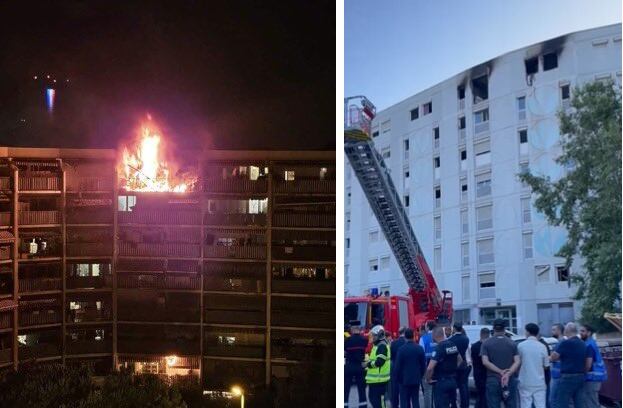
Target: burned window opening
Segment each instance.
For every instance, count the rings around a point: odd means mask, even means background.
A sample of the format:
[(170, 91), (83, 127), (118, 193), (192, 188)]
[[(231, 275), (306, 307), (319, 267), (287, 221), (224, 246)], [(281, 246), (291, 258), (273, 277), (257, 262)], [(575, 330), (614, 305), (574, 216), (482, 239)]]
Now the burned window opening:
[(457, 89), (457, 95), (459, 100), (461, 100), (465, 99), (465, 87), (463, 86), (459, 86)]
[(419, 118), (419, 107), (417, 107), (410, 111), (412, 121), (415, 120)]
[(526, 75), (532, 75), (537, 73), (539, 64), (538, 63), (538, 57), (534, 57), (525, 60)]
[(557, 55), (554, 51), (554, 53), (544, 54), (543, 57), (543, 70), (546, 71), (554, 69), (558, 67), (558, 60)]
[(483, 76), (476, 78), (471, 81), (472, 86), (473, 100), (473, 104), (477, 104), (484, 101), (488, 99), (488, 75), (483, 75)]

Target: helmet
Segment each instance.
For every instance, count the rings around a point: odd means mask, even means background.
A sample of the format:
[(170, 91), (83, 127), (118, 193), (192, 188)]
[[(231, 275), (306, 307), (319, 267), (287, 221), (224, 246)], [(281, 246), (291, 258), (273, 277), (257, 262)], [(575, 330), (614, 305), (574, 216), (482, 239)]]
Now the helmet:
[(383, 339), (385, 336), (385, 331), (383, 326), (381, 325), (375, 325), (370, 331), (370, 332), (374, 337), (376, 339)]

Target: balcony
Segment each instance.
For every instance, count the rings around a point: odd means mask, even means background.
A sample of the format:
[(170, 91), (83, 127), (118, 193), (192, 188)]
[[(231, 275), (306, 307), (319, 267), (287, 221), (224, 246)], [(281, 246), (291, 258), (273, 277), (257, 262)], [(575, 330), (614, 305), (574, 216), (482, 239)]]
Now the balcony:
[(31, 346), (20, 345), (18, 352), (19, 360), (22, 361), (33, 359), (50, 357), (61, 356), (61, 346), (59, 340), (59, 344), (51, 344), (47, 343), (43, 344), (29, 345)]
[(205, 178), (203, 185), (204, 192), (209, 193), (265, 193), (267, 190), (267, 183), (265, 179), (250, 180), (243, 178), (221, 179), (223, 178)]
[(280, 181), (275, 184), (275, 193), (296, 193), (335, 194), (335, 180), (298, 180), (294, 181)]
[(61, 191), (61, 180), (60, 176), (20, 176), (18, 185), (20, 191)]
[(113, 190), (113, 182), (111, 177), (106, 178), (102, 177), (95, 177), (91, 176), (89, 177), (68, 177), (67, 181), (68, 183), (67, 190), (74, 192), (107, 192)]
[(148, 275), (130, 275), (118, 274), (118, 285), (120, 288), (139, 289), (171, 289), (194, 290), (199, 290), (201, 287), (201, 278), (198, 276), (170, 276)]
[(272, 246), (272, 258), (276, 260), (316, 261), (324, 261), (335, 262), (336, 256), (336, 251), (335, 247), (323, 246)]
[(36, 278), (23, 278), (19, 279), (19, 286), (18, 288), (20, 293), (30, 292), (45, 291), (49, 291), (62, 290), (62, 282), (61, 278), (40, 277)]
[[(169, 322), (192, 323), (200, 323), (200, 316), (199, 305), (195, 308), (172, 308), (168, 309), (152, 303), (137, 304), (136, 302), (124, 304), (120, 302), (118, 309), (118, 320), (133, 322)], [(200, 300), (197, 296), (197, 302)]]
[(85, 309), (69, 310), (67, 313), (67, 321), (73, 323), (93, 322), (108, 321), (112, 320), (112, 313), (110, 309), (104, 308), (98, 310), (94, 307), (92, 308)]
[(88, 243), (84, 242), (76, 243), (67, 243), (67, 256), (79, 257), (92, 256), (112, 256), (112, 237), (108, 243)]
[(10, 260), (12, 255), (12, 252), (11, 247), (7, 246), (0, 246), (0, 260)]
[(19, 225), (52, 225), (61, 223), (61, 215), (60, 211), (19, 211)]
[(215, 225), (238, 226), (266, 226), (266, 214), (205, 214), (204, 221), (204, 225)]
[(335, 295), (335, 281), (333, 280), (318, 281), (312, 280), (304, 280), (300, 279), (296, 280), (292, 279), (292, 280), (273, 279), (272, 284), (272, 292), (275, 293), (309, 294), (314, 295)]
[(13, 351), (12, 347), (7, 349), (0, 349), (0, 364), (3, 364), (12, 362), (13, 360), (12, 351)]
[(1, 213), (0, 214), (0, 226), (11, 226), (12, 224), (12, 217), (10, 212), (3, 212)]
[(0, 316), (0, 330), (5, 329), (12, 328), (12, 312), (7, 312), (9, 313), (1, 313)]
[(103, 208), (98, 206), (99, 207), (70, 208), (67, 213), (67, 224), (113, 224), (113, 213), (112, 208), (108, 207)]
[(187, 243), (179, 244), (155, 244), (135, 243), (119, 242), (119, 256), (150, 257), (170, 257), (193, 258), (199, 258), (201, 255), (201, 248), (199, 244), (191, 244)]
[(82, 340), (74, 341), (68, 338), (66, 344), (66, 354), (72, 355), (81, 354), (112, 353), (112, 339), (96, 340)]
[(324, 228), (335, 228), (336, 222), (335, 214), (316, 213), (298, 214), (278, 213), (273, 215), (273, 226), (278, 227), (301, 227)]
[(265, 335), (263, 329), (236, 329), (211, 327), (205, 330), (204, 354), (210, 356), (236, 357), (247, 358), (265, 358)]
[(204, 318), (206, 323), (233, 324), (256, 325), (264, 325), (266, 320), (266, 296), (250, 295), (210, 294), (204, 296)]
[(266, 246), (204, 246), (204, 258), (224, 258), (247, 259), (260, 259), (262, 260), (266, 258)]
[(201, 215), (198, 211), (178, 210), (139, 210), (141, 209), (129, 212), (119, 212), (118, 217), (118, 222), (121, 224), (152, 224), (175, 225), (201, 225)]
[(335, 303), (334, 299), (328, 298), (303, 298), (278, 296), (272, 298), (272, 325), (277, 326), (302, 327), (311, 328), (335, 328)]
[(162, 356), (165, 355), (199, 355), (200, 351), (200, 346), (199, 333), (197, 333), (197, 337), (195, 341), (182, 339), (177, 340), (157, 339), (147, 339), (143, 337), (139, 338), (124, 338), (120, 337), (118, 341), (118, 349), (119, 353), (141, 354), (150, 354)]
[(66, 283), (67, 288), (72, 289), (87, 288), (91, 289), (108, 288), (112, 287), (112, 276), (87, 276), (83, 277), (73, 276), (67, 278)]
[(0, 177), (0, 190), (4, 191), (11, 190), (11, 178), (9, 177)]
[(24, 312), (20, 311), (19, 316), (19, 325), (23, 327), (53, 324), (62, 323), (62, 316), (60, 312), (56, 311), (48, 310), (43, 311), (30, 311)]

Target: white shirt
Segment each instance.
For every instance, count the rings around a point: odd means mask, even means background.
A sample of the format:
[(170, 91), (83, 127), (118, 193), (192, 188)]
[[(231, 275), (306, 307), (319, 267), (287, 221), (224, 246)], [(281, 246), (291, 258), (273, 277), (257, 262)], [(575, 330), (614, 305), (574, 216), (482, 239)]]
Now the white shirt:
[(544, 372), (544, 367), (549, 367), (549, 362), (548, 353), (545, 345), (539, 342), (536, 337), (531, 336), (518, 345), (518, 350), (521, 360), (521, 366), (519, 372), (519, 378), (520, 386), (525, 387), (546, 387)]

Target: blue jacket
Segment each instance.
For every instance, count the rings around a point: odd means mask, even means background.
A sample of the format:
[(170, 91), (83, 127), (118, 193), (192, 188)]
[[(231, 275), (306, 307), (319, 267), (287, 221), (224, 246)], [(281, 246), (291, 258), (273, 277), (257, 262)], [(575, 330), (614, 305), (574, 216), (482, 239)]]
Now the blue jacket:
[(594, 356), (592, 365), (591, 370), (585, 376), (585, 381), (596, 382), (603, 382), (607, 380), (607, 374), (605, 366), (601, 355), (598, 347), (596, 343), (593, 338), (589, 338), (585, 341), (587, 348), (592, 348), (594, 352)]
[(436, 344), (434, 342), (432, 338), (432, 333), (430, 332), (425, 333), (420, 339), (420, 341), (419, 345), (423, 348), (425, 355), (427, 365), (433, 355), (433, 353), (435, 349)]
[(418, 344), (408, 340), (405, 345), (400, 348), (396, 357), (396, 366), (392, 375), (392, 381), (396, 381), (402, 385), (420, 385), (426, 369), (426, 362), (423, 348)]

